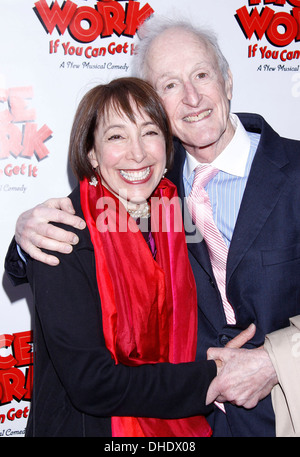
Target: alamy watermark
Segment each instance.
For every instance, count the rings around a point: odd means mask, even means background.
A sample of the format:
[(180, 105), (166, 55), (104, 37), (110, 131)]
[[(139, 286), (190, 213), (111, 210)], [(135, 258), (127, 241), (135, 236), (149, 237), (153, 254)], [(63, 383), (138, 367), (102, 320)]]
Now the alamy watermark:
[[(187, 198), (182, 199), (177, 196), (170, 198), (164, 196), (160, 197), (151, 197), (149, 203), (151, 210), (151, 216), (149, 220), (142, 218), (137, 221), (133, 218), (129, 218), (125, 206), (119, 204), (119, 211), (117, 211), (117, 201), (112, 197), (108, 196), (104, 196), (97, 199), (96, 208), (99, 212), (96, 221), (96, 228), (102, 233), (109, 231), (123, 233), (129, 231), (134, 233), (143, 230), (143, 226), (148, 225), (151, 232), (184, 232), (185, 234), (187, 243), (198, 243), (202, 241), (203, 237), (197, 228), (189, 213), (187, 202)], [(196, 217), (201, 211), (201, 203), (195, 210)]]

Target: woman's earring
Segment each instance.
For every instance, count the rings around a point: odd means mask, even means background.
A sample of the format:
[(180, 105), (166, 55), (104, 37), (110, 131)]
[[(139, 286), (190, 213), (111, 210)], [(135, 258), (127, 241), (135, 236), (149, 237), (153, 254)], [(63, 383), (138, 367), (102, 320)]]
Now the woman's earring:
[(96, 187), (98, 183), (98, 181), (96, 177), (94, 176), (93, 175), (89, 183), (89, 184)]
[(166, 167), (162, 176), (162, 179), (165, 178), (165, 174), (169, 171), (168, 170)]

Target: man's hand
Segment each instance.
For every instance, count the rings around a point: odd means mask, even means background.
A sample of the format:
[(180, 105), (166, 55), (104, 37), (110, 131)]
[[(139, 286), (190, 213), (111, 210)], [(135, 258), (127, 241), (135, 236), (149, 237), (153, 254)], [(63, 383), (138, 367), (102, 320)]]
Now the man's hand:
[(223, 402), (227, 401), (237, 405), (249, 409), (255, 407), (260, 400), (267, 396), (278, 382), (277, 376), (268, 354), (263, 348), (251, 349), (238, 349), (225, 347), (227, 348), (210, 348), (208, 351), (208, 359), (221, 360), (223, 366), (218, 371), (218, 375), (211, 383), (207, 393), (206, 404), (210, 404), (214, 401)]
[[(228, 342), (225, 347), (228, 348), (240, 348), (244, 345), (250, 340), (254, 337), (256, 331), (256, 327), (253, 323), (249, 325), (249, 327), (242, 331), (235, 337)], [(218, 359), (214, 359), (216, 363), (217, 367), (217, 373), (218, 375), (220, 371), (223, 366), (223, 362), (222, 361)]]
[(20, 247), (33, 258), (47, 264), (54, 266), (60, 262), (57, 257), (42, 252), (41, 248), (66, 254), (72, 252), (72, 246), (78, 243), (78, 238), (74, 233), (58, 228), (48, 223), (53, 222), (66, 224), (78, 229), (84, 229), (86, 225), (84, 220), (76, 216), (70, 198), (64, 198), (50, 199), (32, 209), (21, 214), (17, 221), (16, 226), (15, 238)]
[(242, 331), (235, 337), (228, 342), (225, 347), (228, 348), (240, 348), (253, 338), (256, 332), (256, 327), (253, 323), (249, 325), (249, 327)]

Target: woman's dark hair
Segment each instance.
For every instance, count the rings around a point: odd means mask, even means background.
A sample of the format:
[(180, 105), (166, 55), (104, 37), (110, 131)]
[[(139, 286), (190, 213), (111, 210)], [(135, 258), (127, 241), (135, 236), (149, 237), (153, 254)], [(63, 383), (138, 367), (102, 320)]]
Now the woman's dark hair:
[(149, 83), (137, 78), (132, 77), (116, 79), (105, 85), (99, 85), (90, 90), (83, 98), (80, 103), (76, 112), (70, 136), (69, 153), (69, 159), (73, 171), (80, 181), (85, 177), (91, 178), (95, 173), (88, 159), (88, 153), (94, 148), (94, 135), (100, 120), (104, 119), (109, 113), (111, 109), (122, 115), (126, 115), (131, 121), (135, 122), (133, 101), (142, 113), (146, 113), (151, 119), (160, 129), (165, 137), (166, 145), (166, 165), (168, 169), (172, 166), (174, 153), (173, 148), (172, 135), (169, 120), (161, 101), (156, 92)]

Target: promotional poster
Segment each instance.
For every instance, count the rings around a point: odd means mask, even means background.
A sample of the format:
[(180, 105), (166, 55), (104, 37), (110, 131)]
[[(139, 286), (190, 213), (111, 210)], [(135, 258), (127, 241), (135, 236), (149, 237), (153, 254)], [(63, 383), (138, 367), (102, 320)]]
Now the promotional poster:
[(4, 271), (4, 259), (15, 230), (16, 221), (21, 213), (52, 197), (67, 196), (77, 183), (68, 166), (68, 141), (75, 111), (81, 98), (90, 88), (118, 77), (131, 75), (134, 51), (139, 42), (139, 26), (154, 15), (185, 19), (213, 30), (228, 61), (233, 75), (233, 97), (231, 108), (232, 112), (251, 112), (261, 114), (281, 136), (300, 140), (299, 119), (300, 95), (300, 0), (163, 0), (121, 0), (117, 1), (97, 0), (1, 0), (0, 11), (0, 188), (1, 234), (0, 257), (1, 261), (0, 320), (0, 437), (24, 437), (31, 402), (33, 370), (32, 295), (28, 285), (13, 286)]

